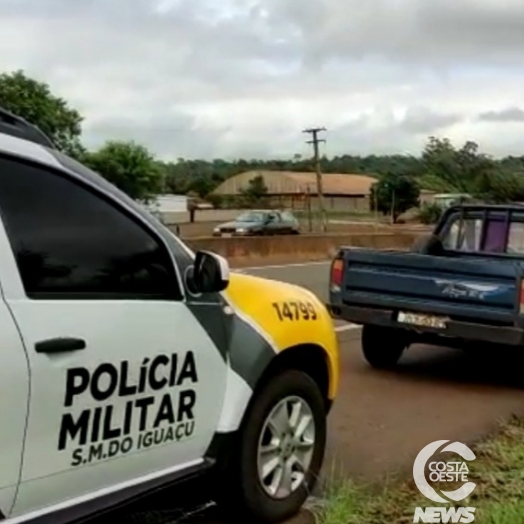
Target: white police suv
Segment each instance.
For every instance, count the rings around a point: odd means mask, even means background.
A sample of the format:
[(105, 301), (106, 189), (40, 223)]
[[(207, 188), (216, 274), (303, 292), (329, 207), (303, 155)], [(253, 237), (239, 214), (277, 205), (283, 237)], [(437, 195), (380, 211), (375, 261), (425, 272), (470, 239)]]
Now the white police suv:
[(227, 262), (215, 253), (193, 252), (142, 207), (91, 170), (58, 151), (38, 129), (17, 116), (0, 109), (0, 331), (2, 335), (0, 374), (0, 519), (7, 523), (75, 523), (156, 489), (176, 490), (176, 482), (208, 471), (216, 481), (215, 499), (250, 522), (277, 522), (297, 512), (313, 486), (323, 460), (326, 435), (326, 417), (338, 389), (339, 359), (333, 324), (323, 304), (307, 290), (292, 285), (229, 272)]

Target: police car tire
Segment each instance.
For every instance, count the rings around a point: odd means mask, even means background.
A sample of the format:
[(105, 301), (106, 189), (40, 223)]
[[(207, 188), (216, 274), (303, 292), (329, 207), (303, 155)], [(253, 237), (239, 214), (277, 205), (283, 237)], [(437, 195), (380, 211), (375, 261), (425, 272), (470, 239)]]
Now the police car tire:
[(362, 329), (361, 342), (363, 355), (366, 361), (373, 367), (379, 369), (390, 369), (395, 367), (407, 346), (407, 341), (401, 332), (393, 329), (379, 326), (369, 325), (364, 325)]
[[(298, 512), (315, 486), (323, 461), (326, 443), (326, 417), (325, 404), (320, 390), (316, 382), (305, 373), (294, 370), (288, 370), (270, 378), (255, 395), (241, 427), (236, 455), (232, 461), (228, 477), (232, 483), (227, 489), (227, 509), (229, 514), (244, 523), (276, 523), (291, 517)], [(284, 499), (274, 499), (265, 492), (259, 480), (257, 465), (257, 455), (260, 436), (265, 422), (272, 409), (282, 400), (291, 396), (296, 396), (306, 401), (311, 410), (315, 425), (315, 444), (309, 469), (301, 486)]]

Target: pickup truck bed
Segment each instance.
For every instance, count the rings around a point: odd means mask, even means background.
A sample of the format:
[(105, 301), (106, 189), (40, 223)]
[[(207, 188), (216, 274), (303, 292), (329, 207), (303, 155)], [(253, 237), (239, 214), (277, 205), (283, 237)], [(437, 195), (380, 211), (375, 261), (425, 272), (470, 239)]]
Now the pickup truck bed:
[(493, 258), (484, 256), (434, 256), (398, 251), (383, 252), (357, 248), (343, 248), (332, 264), (338, 268), (338, 281), (331, 280), (328, 308), (334, 317), (366, 326), (376, 326), (373, 332), (389, 339), (394, 332), (409, 342), (419, 341), (448, 345), (460, 345), (464, 341), (490, 342), (513, 345), (524, 344), (524, 318), (520, 315), (524, 310), (522, 288), (523, 265), (520, 259)]

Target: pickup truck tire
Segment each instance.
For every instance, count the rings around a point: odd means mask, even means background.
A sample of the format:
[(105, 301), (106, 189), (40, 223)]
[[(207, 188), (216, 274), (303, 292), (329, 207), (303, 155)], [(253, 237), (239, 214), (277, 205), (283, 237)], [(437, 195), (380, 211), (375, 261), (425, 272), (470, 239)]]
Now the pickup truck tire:
[[(270, 378), (256, 394), (243, 421), (225, 479), (220, 480), (223, 485), (218, 502), (233, 519), (243, 523), (275, 523), (288, 519), (298, 512), (312, 490), (318, 477), (324, 456), (326, 441), (326, 419), (325, 404), (319, 387), (307, 374), (294, 370), (286, 370)], [(278, 476), (283, 464), (293, 469), (291, 489), (272, 492), (272, 483), (278, 484)], [(291, 428), (288, 423), (293, 423), (293, 412), (297, 417), (298, 423), (295, 427), (295, 436), (299, 428), (303, 430), (303, 435), (293, 442)], [(264, 464), (268, 471), (272, 470), (268, 461), (270, 457), (277, 465), (273, 473), (264, 475), (262, 465)], [(293, 461), (300, 456), (305, 470), (301, 471), (299, 464)], [(284, 438), (279, 438), (276, 434), (285, 434)], [(274, 447), (280, 449), (269, 452)]]
[(373, 367), (379, 369), (390, 369), (395, 367), (408, 344), (405, 336), (397, 330), (385, 327), (370, 325), (364, 325), (362, 330), (361, 341), (363, 354), (366, 361)]

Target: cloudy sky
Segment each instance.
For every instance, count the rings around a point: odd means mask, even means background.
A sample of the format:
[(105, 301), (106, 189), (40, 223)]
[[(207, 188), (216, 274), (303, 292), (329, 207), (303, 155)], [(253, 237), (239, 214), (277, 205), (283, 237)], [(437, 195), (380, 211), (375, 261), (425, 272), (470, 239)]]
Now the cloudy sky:
[(311, 153), (301, 129), (312, 126), (326, 126), (324, 153), (330, 155), (349, 153), (417, 153), (429, 134), (447, 136), (455, 141), (476, 140), (484, 151), (495, 155), (524, 153), (524, 0), (0, 0), (0, 71), (20, 69), (45, 82), (85, 115), (84, 131), (86, 144), (94, 147), (109, 138), (136, 139), (164, 158), (263, 157), (285, 157)]

